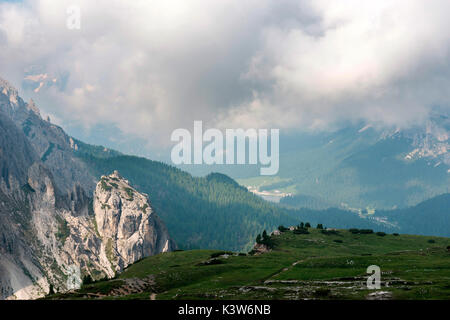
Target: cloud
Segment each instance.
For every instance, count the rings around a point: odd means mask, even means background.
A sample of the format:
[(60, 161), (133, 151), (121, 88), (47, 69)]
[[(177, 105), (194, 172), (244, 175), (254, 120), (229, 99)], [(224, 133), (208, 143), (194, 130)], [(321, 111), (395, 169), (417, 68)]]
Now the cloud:
[[(40, 72), (65, 83), (58, 85), (49, 85), (35, 93), (27, 91), (47, 113), (54, 114), (65, 126), (82, 125), (88, 128), (108, 124), (119, 128), (125, 135), (147, 139), (151, 145), (170, 145), (170, 133), (177, 127), (191, 128), (194, 120), (203, 120), (207, 126), (231, 127), (270, 127), (324, 130), (348, 121), (366, 120), (387, 125), (408, 126), (425, 120), (434, 105), (449, 111), (450, 47), (450, 4), (447, 0), (369, 1), (292, 1), (288, 0), (214, 1), (67, 1), (40, 0), (0, 4), (0, 75), (20, 85), (30, 66), (39, 66)], [(74, 4), (81, 8), (81, 30), (70, 30), (66, 28), (67, 7)]]

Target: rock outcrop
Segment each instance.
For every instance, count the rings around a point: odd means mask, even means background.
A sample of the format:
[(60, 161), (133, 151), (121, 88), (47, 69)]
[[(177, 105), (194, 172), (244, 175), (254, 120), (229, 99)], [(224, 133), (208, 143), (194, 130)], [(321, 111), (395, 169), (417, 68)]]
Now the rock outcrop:
[(98, 233), (102, 239), (102, 245), (115, 271), (120, 272), (130, 264), (145, 257), (161, 252), (171, 251), (173, 245), (169, 237), (168, 231), (163, 223), (154, 211), (149, 202), (147, 195), (140, 193), (130, 186), (129, 182), (121, 177), (119, 173), (116, 171), (108, 176), (102, 176), (100, 181), (97, 185), (94, 195), (94, 210)]
[(113, 276), (128, 265), (144, 257), (158, 253), (172, 250), (174, 246), (164, 225), (152, 208), (147, 196), (139, 192), (117, 173), (104, 177), (97, 183), (81, 161), (74, 155), (75, 143), (62, 129), (42, 119), (39, 110), (32, 100), (27, 104), (19, 97), (17, 90), (0, 78), (0, 299), (33, 299), (47, 294), (51, 284), (58, 292), (79, 287), (84, 276), (89, 275), (94, 279)]

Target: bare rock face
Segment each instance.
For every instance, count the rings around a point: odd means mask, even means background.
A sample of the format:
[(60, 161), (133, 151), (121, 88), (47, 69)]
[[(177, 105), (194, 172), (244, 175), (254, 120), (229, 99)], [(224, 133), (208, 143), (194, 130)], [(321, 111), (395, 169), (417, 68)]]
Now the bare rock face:
[(61, 292), (79, 287), (83, 277), (89, 275), (94, 279), (112, 277), (130, 264), (146, 256), (172, 250), (173, 244), (164, 225), (153, 210), (146, 195), (140, 193), (116, 172), (109, 176), (105, 176), (96, 184), (97, 179), (90, 174), (83, 163), (72, 153), (77, 147), (74, 141), (60, 128), (42, 119), (34, 102), (25, 103), (11, 85), (0, 78), (0, 299), (34, 299), (48, 294), (51, 284), (56, 291)]
[(149, 202), (147, 195), (140, 193), (130, 186), (129, 182), (122, 178), (116, 170), (114, 173), (108, 176), (102, 176), (100, 181), (97, 185), (94, 195), (94, 210), (97, 229), (108, 258), (115, 271), (119, 272), (125, 268), (130, 264), (144, 257), (172, 250), (173, 245), (169, 237), (166, 227), (153, 210)]

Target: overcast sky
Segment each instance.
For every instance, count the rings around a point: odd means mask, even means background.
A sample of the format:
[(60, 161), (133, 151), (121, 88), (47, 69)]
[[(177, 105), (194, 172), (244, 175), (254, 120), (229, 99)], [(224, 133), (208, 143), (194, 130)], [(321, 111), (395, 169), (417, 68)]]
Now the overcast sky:
[[(328, 130), (348, 121), (364, 120), (384, 125), (405, 127), (424, 121), (432, 108), (437, 106), (448, 113), (450, 101), (450, 0), (360, 1), (316, 0), (312, 1), (264, 0), (114, 1), (36, 0), (0, 2), (0, 76), (17, 85), (25, 97), (33, 97), (43, 112), (67, 129), (88, 135), (94, 128), (117, 128), (123, 133), (122, 137), (136, 137), (148, 142), (148, 148), (170, 144), (170, 134), (174, 128), (193, 128), (193, 120), (203, 120), (208, 127), (231, 128), (291, 128), (303, 130)], [(67, 9), (73, 3), (81, 8), (81, 30), (71, 30), (66, 27)], [(44, 85), (37, 91), (40, 81)]]

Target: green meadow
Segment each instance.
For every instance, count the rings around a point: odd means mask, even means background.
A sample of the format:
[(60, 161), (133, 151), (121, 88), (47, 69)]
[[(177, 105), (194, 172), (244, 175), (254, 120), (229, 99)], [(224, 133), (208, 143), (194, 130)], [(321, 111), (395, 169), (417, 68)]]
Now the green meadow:
[[(450, 242), (450, 238), (408, 235), (378, 234), (355, 234), (347, 230), (337, 230), (326, 235), (319, 229), (309, 228), (309, 234), (296, 234), (292, 231), (286, 231), (277, 236), (272, 236), (273, 246), (271, 251), (264, 253), (237, 253), (214, 250), (197, 250), (169, 252), (146, 258), (130, 266), (114, 279), (83, 285), (81, 289), (75, 292), (51, 295), (47, 299), (250, 299), (450, 299), (450, 293)], [(371, 265), (378, 265), (381, 271), (381, 289), (367, 289), (367, 268)]]

